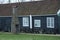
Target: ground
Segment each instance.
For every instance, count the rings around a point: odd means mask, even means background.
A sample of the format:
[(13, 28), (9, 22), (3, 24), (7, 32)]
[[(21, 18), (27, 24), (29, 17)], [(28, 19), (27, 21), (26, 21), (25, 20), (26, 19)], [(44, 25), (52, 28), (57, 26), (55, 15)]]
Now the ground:
[(60, 35), (48, 34), (37, 34), (25, 33), (15, 34), (2, 32), (1, 34), (0, 32), (0, 40), (60, 40)]

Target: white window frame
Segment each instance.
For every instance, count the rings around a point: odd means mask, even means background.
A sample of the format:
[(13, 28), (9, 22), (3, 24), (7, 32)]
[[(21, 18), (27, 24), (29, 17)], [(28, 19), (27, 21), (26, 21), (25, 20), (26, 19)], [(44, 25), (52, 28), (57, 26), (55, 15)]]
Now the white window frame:
[(23, 21), (23, 26), (26, 27), (24, 26), (29, 26), (29, 18), (27, 17), (23, 17), (22, 21), (23, 19), (22, 23)]
[[(54, 17), (47, 17), (47, 28), (54, 28)], [(48, 21), (49, 21), (49, 22), (48, 23)]]
[(41, 27), (41, 20), (39, 19), (35, 19), (34, 22), (34, 27)]

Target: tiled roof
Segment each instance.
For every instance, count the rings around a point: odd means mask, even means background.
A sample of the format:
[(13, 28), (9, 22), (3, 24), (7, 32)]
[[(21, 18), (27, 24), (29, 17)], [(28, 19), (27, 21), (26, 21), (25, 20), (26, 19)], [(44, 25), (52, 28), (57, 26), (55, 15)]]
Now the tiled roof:
[(18, 3), (6, 4), (0, 4), (0, 16), (8, 16), (12, 15), (12, 6), (15, 6), (13, 5), (18, 6), (18, 10), (17, 11), (18, 15), (31, 15), (29, 14), (34, 15), (39, 15), (52, 14), (56, 14), (56, 13), (58, 9), (58, 1), (56, 0), (48, 0), (44, 1), (40, 1), (30, 2)]

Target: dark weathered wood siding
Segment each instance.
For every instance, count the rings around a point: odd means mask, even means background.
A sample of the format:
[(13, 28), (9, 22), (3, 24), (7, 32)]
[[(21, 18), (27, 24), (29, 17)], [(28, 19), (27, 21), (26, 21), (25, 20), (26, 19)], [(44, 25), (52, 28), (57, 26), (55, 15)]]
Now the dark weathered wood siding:
[(11, 28), (11, 17), (0, 17), (0, 31), (12, 31), (10, 30)]
[[(36, 30), (39, 31), (42, 29), (44, 29), (47, 34), (49, 31), (53, 32), (57, 31), (55, 30), (58, 29), (57, 33), (59, 33), (60, 31), (60, 26), (59, 28), (60, 24), (60, 17), (59, 17), (56, 15), (49, 15), (45, 16), (32, 16), (32, 31)], [(3, 30), (6, 31), (10, 31), (11, 25), (11, 17), (0, 17), (0, 30), (1, 28), (3, 32)], [(24, 16), (21, 16), (23, 17), (19, 17), (20, 29), (20, 31), (28, 31), (29, 33), (30, 29), (30, 19), (29, 22), (29, 26), (27, 27), (23, 27), (23, 23), (22, 19)], [(47, 23), (46, 20), (47, 22), (46, 18), (48, 17), (54, 17), (54, 28), (47, 28)], [(34, 27), (34, 20), (36, 19), (40, 19), (41, 21), (41, 27)], [(25, 16), (25, 17), (28, 17), (29, 19), (29, 16)]]

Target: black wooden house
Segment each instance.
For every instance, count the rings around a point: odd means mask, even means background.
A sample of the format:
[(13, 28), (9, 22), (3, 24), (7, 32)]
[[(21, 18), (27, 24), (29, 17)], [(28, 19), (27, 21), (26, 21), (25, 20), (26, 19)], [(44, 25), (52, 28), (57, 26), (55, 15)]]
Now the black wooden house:
[(23, 32), (31, 32), (35, 33), (33, 32), (40, 33), (60, 33), (60, 18), (57, 14), (58, 11), (60, 7), (59, 4), (60, 1), (58, 0), (44, 0), (46, 1), (42, 1), (28, 2), (17, 3), (5, 4), (0, 4), (0, 31), (11, 32), (11, 27), (12, 13), (12, 6), (15, 5), (13, 6), (18, 6), (19, 7), (18, 10), (17, 14), (18, 14), (19, 21), (20, 25), (19, 23), (20, 27), (20, 31)]

